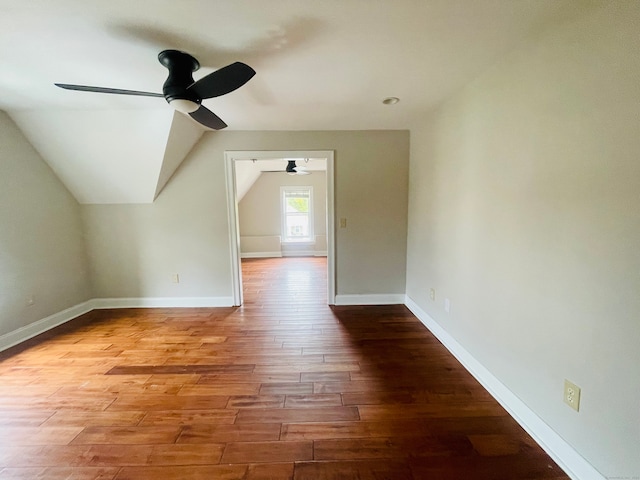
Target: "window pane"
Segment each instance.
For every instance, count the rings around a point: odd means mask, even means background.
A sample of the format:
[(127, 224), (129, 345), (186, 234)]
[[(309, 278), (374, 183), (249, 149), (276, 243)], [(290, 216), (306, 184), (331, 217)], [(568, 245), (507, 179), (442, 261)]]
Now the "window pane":
[(307, 215), (288, 214), (286, 217), (286, 235), (293, 238), (300, 237), (309, 237), (309, 219)]
[(294, 212), (307, 213), (309, 208), (309, 199), (304, 197), (299, 196), (293, 197), (287, 196), (287, 212)]
[(282, 232), (284, 241), (310, 241), (313, 239), (312, 204), (311, 200), (312, 190), (308, 187), (282, 187), (283, 212), (282, 213)]

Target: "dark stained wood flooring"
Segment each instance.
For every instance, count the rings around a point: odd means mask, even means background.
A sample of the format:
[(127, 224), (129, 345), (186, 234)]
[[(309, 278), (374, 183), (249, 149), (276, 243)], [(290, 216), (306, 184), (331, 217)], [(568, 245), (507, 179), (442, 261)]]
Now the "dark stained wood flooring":
[(398, 479), (471, 480), (564, 479), (568, 478), (404, 306), (331, 307), (326, 306), (326, 263), (324, 258), (253, 259), (243, 262), (245, 304), (242, 308), (148, 309), (97, 310), (0, 355), (0, 479), (118, 479), (228, 479), (365, 480)]

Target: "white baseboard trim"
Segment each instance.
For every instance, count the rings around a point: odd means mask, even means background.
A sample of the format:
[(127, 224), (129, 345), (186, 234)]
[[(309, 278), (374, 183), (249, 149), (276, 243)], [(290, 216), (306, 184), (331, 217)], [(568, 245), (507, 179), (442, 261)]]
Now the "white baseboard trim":
[(44, 318), (0, 336), (0, 352), (19, 344), (51, 329), (67, 322), (94, 309), (91, 299), (89, 300)]
[(405, 294), (351, 294), (349, 295), (335, 295), (335, 305), (340, 305), (344, 306), (351, 305), (388, 305), (405, 304)]
[(601, 474), (570, 445), (563, 439), (487, 369), (479, 362), (431, 317), (414, 302), (410, 297), (406, 296), (405, 305), (438, 339), (479, 382), (553, 459), (573, 480), (605, 480), (605, 477)]
[(233, 306), (233, 297), (152, 297), (130, 298), (96, 298), (92, 300), (93, 308), (98, 309), (125, 308), (186, 308), (209, 307), (228, 307)]
[(274, 251), (272, 252), (249, 252), (241, 253), (241, 258), (278, 258), (283, 256), (281, 251)]
[(0, 336), (0, 352), (19, 344), (95, 309), (130, 308), (165, 308), (228, 307), (233, 306), (233, 297), (167, 297), (165, 298), (100, 298), (92, 299), (62, 311)]

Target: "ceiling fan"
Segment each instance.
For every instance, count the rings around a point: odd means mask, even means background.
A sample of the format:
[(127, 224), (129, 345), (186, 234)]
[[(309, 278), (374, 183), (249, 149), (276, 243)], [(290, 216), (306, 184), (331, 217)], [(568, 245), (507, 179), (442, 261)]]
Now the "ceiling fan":
[[(312, 174), (306, 166), (297, 166), (295, 160), (288, 160), (287, 166), (285, 172), (290, 175), (307, 175)], [(306, 161), (308, 162), (308, 158)]]
[[(296, 166), (296, 160), (287, 159), (287, 165), (284, 171), (286, 173), (289, 175), (310, 175), (311, 171), (305, 166)], [(282, 173), (284, 170), (262, 170), (263, 172), (272, 173)], [(308, 162), (308, 159), (305, 159), (305, 163)], [(257, 160), (253, 159), (254, 164)]]
[(176, 110), (189, 115), (198, 122), (207, 127), (217, 130), (227, 127), (226, 123), (214, 113), (201, 104), (202, 100), (219, 96), (232, 92), (250, 80), (256, 73), (251, 67), (241, 62), (236, 62), (226, 66), (194, 82), (192, 73), (200, 68), (200, 64), (192, 55), (176, 50), (164, 50), (158, 54), (158, 61), (169, 70), (168, 77), (163, 86), (163, 94), (158, 93), (90, 86), (55, 83), (58, 87), (70, 90), (139, 96), (162, 97)]

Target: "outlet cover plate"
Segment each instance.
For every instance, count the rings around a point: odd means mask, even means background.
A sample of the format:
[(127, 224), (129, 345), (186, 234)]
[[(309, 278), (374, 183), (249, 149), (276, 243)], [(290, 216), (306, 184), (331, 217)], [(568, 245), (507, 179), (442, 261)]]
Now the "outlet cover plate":
[(576, 411), (579, 411), (580, 400), (581, 390), (579, 387), (568, 380), (565, 379), (564, 388), (564, 394), (563, 398), (564, 402)]

